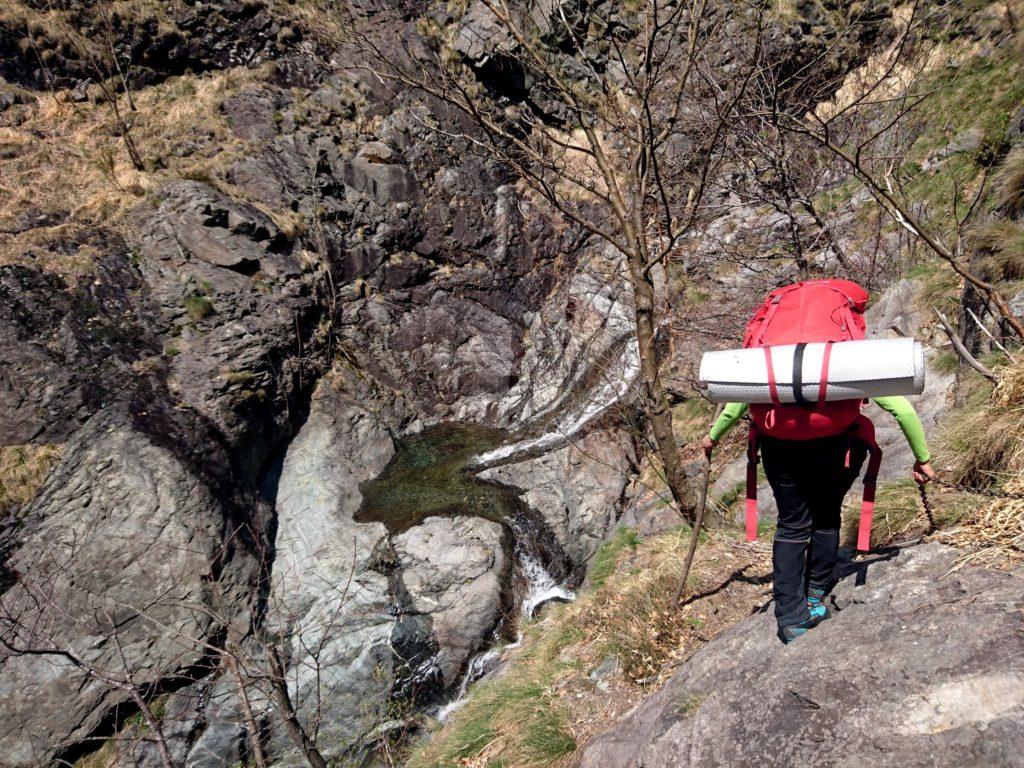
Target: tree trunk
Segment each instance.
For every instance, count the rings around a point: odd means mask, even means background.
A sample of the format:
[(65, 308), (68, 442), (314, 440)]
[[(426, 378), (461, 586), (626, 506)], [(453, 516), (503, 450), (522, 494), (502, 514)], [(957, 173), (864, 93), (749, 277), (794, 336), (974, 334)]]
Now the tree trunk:
[(664, 468), (666, 483), (679, 512), (687, 522), (692, 524), (694, 516), (694, 506), (672, 427), (672, 414), (668, 395), (662, 383), (660, 371), (661, 363), (656, 344), (655, 307), (656, 298), (652, 280), (644, 272), (642, 258), (631, 257), (628, 261), (634, 290), (636, 332), (639, 349), (641, 378), (646, 406), (645, 410), (650, 423), (658, 454)]
[(273, 700), (289, 737), (302, 752), (312, 768), (328, 768), (328, 763), (309, 737), (299, 720), (290, 699), (282, 662), (277, 648), (269, 644), (266, 648), (268, 670), (270, 677)]
[(254, 715), (245, 682), (241, 672), (235, 652), (236, 649), (225, 650), (224, 658), (235, 679), (238, 694), (243, 713), (253, 759), (257, 768), (266, 768), (267, 764), (260, 739), (260, 730)]

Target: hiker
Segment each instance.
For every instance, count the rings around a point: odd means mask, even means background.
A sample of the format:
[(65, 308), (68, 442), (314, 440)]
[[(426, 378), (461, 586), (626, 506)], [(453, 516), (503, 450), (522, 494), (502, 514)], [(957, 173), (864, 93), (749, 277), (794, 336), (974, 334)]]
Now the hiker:
[[(756, 462), (758, 450), (777, 503), (778, 517), (773, 547), (774, 600), (779, 639), (788, 644), (831, 616), (824, 599), (834, 585), (842, 502), (872, 448), (880, 461), (870, 421), (859, 414), (862, 400), (825, 402), (825, 383), (818, 403), (755, 405), (753, 411), (747, 403), (728, 403), (701, 444), (709, 460), (714, 447), (738, 420), (750, 411), (752, 425), (749, 450), (748, 483), (756, 488)], [(864, 338), (863, 310), (868, 294), (849, 281), (813, 281), (770, 293), (765, 306), (777, 305), (755, 315), (745, 337), (744, 347)], [(915, 457), (912, 473), (916, 482), (923, 485), (934, 477), (923, 427), (912, 405), (903, 396), (873, 397), (874, 402), (896, 419)], [(832, 331), (811, 328), (816, 301), (840, 286), (840, 309), (848, 315), (837, 323), (843, 329), (827, 339)], [(774, 296), (783, 293), (782, 309), (786, 309), (786, 290), (797, 308), (788, 319)], [(748, 492), (748, 505), (753, 494), (753, 534), (748, 506), (748, 539), (756, 534), (756, 493)], [(837, 310), (826, 304), (819, 325), (836, 321)], [(869, 465), (871, 500), (878, 460)], [(766, 328), (774, 319), (777, 324), (772, 331)], [(817, 300), (808, 285), (819, 291)], [(866, 436), (858, 431), (866, 425)]]

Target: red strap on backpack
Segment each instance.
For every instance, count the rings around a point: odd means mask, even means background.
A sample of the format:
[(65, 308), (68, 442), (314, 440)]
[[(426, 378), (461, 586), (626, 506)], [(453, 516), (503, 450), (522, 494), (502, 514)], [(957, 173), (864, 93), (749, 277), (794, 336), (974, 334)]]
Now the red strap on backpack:
[(777, 406), (781, 405), (778, 395), (776, 378), (774, 370), (771, 346), (763, 347), (766, 364), (767, 376), (769, 389), (773, 404)]
[(746, 540), (754, 542), (757, 538), (758, 511), (757, 506), (757, 475), (758, 453), (758, 434), (755, 427), (751, 426), (748, 433), (748, 437), (746, 485), (745, 516)]
[(866, 472), (863, 481), (864, 487), (858, 533), (857, 546), (857, 552), (867, 552), (870, 548), (870, 534), (872, 525), (877, 477), (882, 457), (882, 452), (875, 438), (875, 429), (873, 423), (865, 416), (861, 415), (857, 420), (854, 435), (866, 444), (870, 455)]
[(828, 375), (830, 359), (833, 342), (827, 342), (824, 350), (822, 366), (820, 375), (820, 379), (818, 399), (818, 406), (820, 407), (824, 405), (826, 401), (828, 379)]

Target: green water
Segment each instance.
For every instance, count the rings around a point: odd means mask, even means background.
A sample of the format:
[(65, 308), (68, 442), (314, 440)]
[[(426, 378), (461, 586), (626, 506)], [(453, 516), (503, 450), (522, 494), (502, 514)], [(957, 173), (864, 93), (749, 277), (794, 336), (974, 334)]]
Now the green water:
[(361, 522), (383, 522), (392, 533), (401, 532), (430, 516), (445, 515), (474, 515), (498, 522), (506, 522), (516, 509), (517, 497), (511, 489), (479, 479), (469, 465), (473, 457), (499, 445), (506, 436), (503, 431), (471, 425), (445, 423), (428, 428), (417, 434), (403, 438), (396, 446), (396, 454), (379, 477), (359, 485), (364, 502), (354, 518)]

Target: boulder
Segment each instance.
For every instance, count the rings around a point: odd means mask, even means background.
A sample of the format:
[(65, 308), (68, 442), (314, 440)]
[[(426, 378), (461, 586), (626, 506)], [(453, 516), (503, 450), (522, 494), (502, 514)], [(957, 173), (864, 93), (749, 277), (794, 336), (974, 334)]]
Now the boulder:
[(90, 737), (122, 706), (132, 706), (124, 683), (143, 691), (197, 665), (208, 653), (206, 644), (224, 628), (223, 618), (243, 617), (255, 563), (240, 542), (227, 548), (224, 543), (234, 532), (231, 515), (198, 474), (173, 451), (173, 429), (165, 425), (163, 434), (146, 431), (122, 407), (111, 407), (95, 415), (70, 441), (62, 460), (26, 512), (26, 528), (7, 566), (19, 579), (2, 597), (2, 633), (10, 645), (39, 655), (0, 650), (0, 739), (4, 766), (38, 766)]
[(433, 637), (439, 649), (434, 661), (440, 669), (446, 687), (454, 686), (472, 654), (479, 650), (495, 628), (503, 612), (503, 591), (510, 575), (510, 542), (501, 524), (475, 517), (431, 517), (393, 539), (402, 581), (412, 611), (430, 618)]
[(658, 692), (641, 702), (627, 717), (582, 749), (581, 768), (705, 768), (749, 765), (929, 768), (1019, 764), (1024, 744), (1024, 636), (1019, 613), (1006, 608), (1017, 603), (1024, 588), (1024, 572), (1004, 573), (969, 567), (951, 572), (959, 553), (942, 545), (929, 544), (854, 562), (830, 599), (835, 616), (790, 646), (780, 645), (768, 606), (701, 648)]
[(413, 199), (415, 187), (413, 175), (402, 162), (395, 150), (381, 142), (373, 141), (363, 145), (345, 168), (343, 176), (346, 184), (369, 197), (381, 205)]
[(177, 246), (193, 257), (219, 267), (223, 267), (247, 274), (253, 274), (259, 271), (285, 271), (298, 272), (298, 263), (278, 255), (287, 248), (287, 239), (278, 229), (271, 218), (252, 206), (236, 202), (201, 182), (181, 180), (169, 183), (162, 188), (158, 196), (160, 200), (158, 209), (171, 233)]

